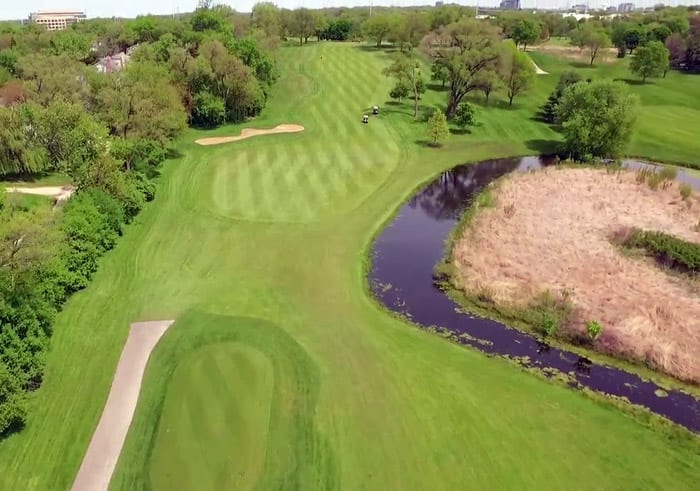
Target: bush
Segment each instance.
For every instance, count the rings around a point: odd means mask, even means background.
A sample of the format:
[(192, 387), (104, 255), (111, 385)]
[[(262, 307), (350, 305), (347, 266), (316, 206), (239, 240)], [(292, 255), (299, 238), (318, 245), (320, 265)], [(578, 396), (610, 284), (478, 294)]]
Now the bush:
[(226, 105), (223, 99), (208, 92), (200, 92), (194, 96), (193, 101), (192, 120), (193, 124), (206, 127), (213, 127), (224, 123), (226, 119)]
[(558, 329), (558, 325), (554, 317), (550, 313), (545, 313), (542, 325), (542, 330), (545, 336), (551, 336), (555, 334)]
[(455, 117), (455, 122), (460, 129), (465, 129), (470, 126), (473, 126), (475, 122), (474, 119), (474, 114), (475, 114), (473, 106), (467, 103), (463, 103), (458, 106), (457, 111)]
[(427, 128), (431, 146), (440, 146), (449, 134), (449, 128), (445, 114), (440, 110), (434, 110), (427, 123)]
[(660, 232), (637, 230), (633, 232), (624, 240), (623, 245), (627, 247), (641, 249), (645, 251), (670, 267), (680, 271), (696, 274), (700, 271), (700, 244), (685, 241), (670, 235)]
[(693, 191), (692, 187), (686, 183), (681, 183), (683, 184), (680, 184), (679, 190), (681, 197), (684, 201), (689, 199), (692, 195)]
[[(26, 403), (26, 394), (17, 376), (12, 374), (4, 364), (0, 361), (0, 436), (4, 435), (24, 425), (27, 412)], [(4, 325), (0, 329), (4, 329)]]
[(409, 93), (409, 89), (408, 86), (399, 82), (392, 88), (389, 94), (391, 98), (400, 101), (404, 98), (408, 97)]
[(592, 320), (587, 322), (586, 323), (586, 331), (591, 341), (595, 341), (602, 333), (602, 326), (598, 321)]

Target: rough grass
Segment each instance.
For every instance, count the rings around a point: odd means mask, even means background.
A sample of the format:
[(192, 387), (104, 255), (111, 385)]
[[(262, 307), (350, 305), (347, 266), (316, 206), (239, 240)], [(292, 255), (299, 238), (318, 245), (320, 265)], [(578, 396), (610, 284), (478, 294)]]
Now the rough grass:
[[(31, 417), (24, 431), (0, 443), (0, 489), (44, 490), (69, 489), (103, 407), (130, 321), (167, 318), (180, 319), (153, 353), (137, 412), (113, 486), (137, 490), (141, 483), (216, 483), (226, 451), (259, 466), (261, 446), (246, 454), (235, 437), (218, 442), (196, 432), (242, 433), (255, 404), (265, 407), (265, 394), (257, 401), (240, 402), (203, 379), (200, 370), (233, 388), (270, 374), (260, 356), (270, 361), (275, 380), (290, 390), (270, 398), (273, 415), (278, 401), (284, 414), (300, 414), (301, 423), (269, 421), (265, 451), (274, 453), (250, 482), (264, 489), (299, 482), (299, 489), (431, 489), (543, 487), (555, 489), (585, 487), (579, 476), (609, 488), (689, 488), (700, 470), (698, 445), (645, 427), (613, 407), (519, 371), (505, 361), (487, 357), (411, 327), (383, 312), (367, 294), (363, 260), (372, 235), (418, 184), (457, 162), (536, 153), (540, 142), (558, 138), (551, 129), (529, 118), (555, 84), (543, 80), (510, 111), (504, 108), (480, 109), (483, 125), (470, 135), (452, 136), (441, 150), (429, 149), (417, 143), (426, 138), (423, 124), (414, 124), (408, 106), (385, 106), (391, 82), (379, 74), (389, 56), (351, 44), (325, 43), (281, 50), (282, 78), (263, 117), (246, 126), (267, 127), (291, 120), (306, 126), (303, 133), (206, 148), (193, 144), (198, 137), (237, 134), (243, 126), (188, 132), (177, 147), (183, 157), (164, 166), (157, 197), (127, 230), (115, 250), (106, 255), (90, 287), (72, 298), (57, 319), (43, 387), (33, 395)], [(183, 398), (207, 399), (206, 421), (184, 421), (174, 409)], [(213, 372), (217, 366), (228, 373), (244, 354), (257, 360), (249, 378), (229, 381)], [(204, 351), (191, 350), (211, 329), (219, 332), (222, 347), (211, 347), (220, 361), (203, 364)], [(212, 466), (182, 466), (182, 455), (193, 455), (204, 447)], [(379, 102), (383, 114), (365, 126), (359, 122), (364, 109)], [(182, 438), (166, 440), (162, 424), (177, 425)], [(444, 104), (444, 92), (427, 93), (423, 105)], [(171, 363), (167, 355), (181, 351), (183, 364)], [(318, 390), (317, 400), (297, 396), (306, 390)], [(220, 417), (215, 410), (235, 407), (241, 409)], [(193, 308), (216, 316), (184, 315)], [(159, 397), (168, 413), (155, 410)], [(307, 448), (310, 441), (327, 442)]]
[[(700, 381), (700, 366), (695, 355), (700, 348), (700, 309), (695, 291), (686, 283), (666, 274), (652, 263), (623, 256), (610, 240), (620, 229), (632, 227), (666, 231), (692, 241), (700, 241), (700, 234), (694, 230), (695, 214), (680, 197), (676, 183), (651, 187), (638, 179), (641, 174), (628, 171), (614, 174), (598, 169), (565, 168), (512, 176), (500, 185), (495, 193), (496, 207), (482, 209), (463, 233), (452, 256), (457, 272), (457, 282), (478, 299), (485, 287), (491, 292), (492, 303), (499, 306), (499, 311), (521, 313), (517, 316), (537, 329), (543, 327), (546, 314), (564, 326), (564, 335), (574, 339), (585, 339), (585, 323), (593, 319), (601, 322), (605, 330), (593, 346), (599, 350), (643, 361), (683, 380)], [(695, 250), (684, 243), (655, 240), (653, 245), (667, 246), (663, 253), (673, 254), (676, 261), (686, 260), (686, 267), (692, 268)], [(542, 291), (550, 291), (564, 296), (573, 304), (566, 317), (551, 302), (540, 302)], [(509, 216), (509, 203), (518, 203), (517, 211)]]

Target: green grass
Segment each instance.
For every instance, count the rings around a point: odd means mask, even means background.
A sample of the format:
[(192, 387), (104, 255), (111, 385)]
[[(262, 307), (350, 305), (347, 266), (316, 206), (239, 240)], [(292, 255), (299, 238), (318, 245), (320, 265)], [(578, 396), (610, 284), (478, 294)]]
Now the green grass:
[(68, 176), (58, 173), (44, 173), (46, 174), (32, 175), (26, 175), (4, 176), (0, 181), (0, 188), (9, 187), (30, 187), (53, 186), (61, 186), (70, 184), (70, 179)]
[(700, 84), (697, 76), (670, 70), (666, 77), (650, 79), (644, 84), (629, 71), (629, 57), (610, 64), (600, 63), (592, 67), (582, 66), (578, 63), (549, 54), (538, 52), (528, 52), (541, 68), (550, 73), (549, 77), (554, 84), (561, 73), (570, 70), (578, 70), (586, 78), (602, 78), (622, 80), (630, 83), (631, 90), (639, 95), (641, 103), (639, 114), (632, 139), (627, 150), (628, 156), (643, 157), (654, 160), (685, 165), (700, 168), (700, 141), (697, 137), (700, 132)]
[[(471, 134), (452, 138), (439, 150), (423, 147), (424, 125), (413, 123), (407, 106), (384, 105), (391, 83), (379, 73), (389, 55), (352, 44), (321, 43), (281, 51), (282, 77), (263, 116), (245, 126), (266, 127), (293, 121), (308, 128), (304, 133), (265, 137), (217, 147), (198, 147), (192, 142), (204, 132), (190, 131), (177, 146), (183, 158), (166, 163), (156, 198), (127, 230), (115, 250), (106, 255), (90, 287), (71, 298), (57, 320), (43, 386), (32, 396), (30, 421), (23, 431), (0, 443), (0, 489), (48, 490), (69, 488), (102, 410), (130, 321), (178, 318), (151, 358), (134, 422), (112, 484), (113, 489), (194, 489), (238, 487), (317, 489), (427, 489), (500, 488), (585, 489), (591, 481), (604, 488), (690, 488), (700, 471), (700, 450), (697, 441), (646, 426), (614, 407), (518, 370), (506, 360), (490, 358), (410, 326), (381, 310), (365, 290), (366, 251), (372, 237), (417, 185), (458, 162), (532, 153), (558, 136), (530, 116), (556, 82), (556, 77), (545, 78), (512, 109), (496, 106), (477, 110), (482, 125)], [(364, 110), (379, 102), (383, 114), (365, 126), (359, 121)], [(444, 104), (444, 92), (429, 91), (423, 104)], [(237, 134), (241, 125), (206, 134)], [(267, 427), (259, 413), (269, 411)]]
[(31, 210), (37, 208), (45, 208), (50, 209), (53, 205), (53, 201), (51, 197), (18, 193), (6, 193), (5, 198), (5, 203), (20, 209)]

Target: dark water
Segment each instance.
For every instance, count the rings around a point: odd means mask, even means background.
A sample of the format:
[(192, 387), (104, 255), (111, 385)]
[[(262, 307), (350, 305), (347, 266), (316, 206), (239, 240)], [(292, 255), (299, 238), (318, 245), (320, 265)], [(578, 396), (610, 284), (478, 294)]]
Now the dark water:
[[(444, 254), (444, 242), (477, 192), (493, 180), (509, 172), (536, 169), (553, 162), (543, 158), (526, 157), (487, 161), (477, 164), (462, 165), (445, 172), (413, 196), (402, 208), (373, 244), (373, 260), (370, 275), (371, 287), (378, 300), (394, 312), (404, 315), (423, 327), (433, 326), (452, 333), (460, 343), (468, 345), (487, 353), (517, 358), (524, 366), (553, 369), (573, 376), (579, 385), (604, 393), (627, 398), (634, 404), (641, 405), (695, 432), (700, 432), (700, 401), (689, 395), (678, 391), (663, 389), (669, 394), (662, 398), (655, 393), (660, 387), (620, 368), (596, 364), (577, 354), (546, 345), (536, 338), (494, 321), (459, 312), (457, 304), (433, 284), (433, 270)], [(700, 180), (679, 170), (678, 179), (700, 188)], [(635, 169), (646, 164), (631, 161), (624, 164)]]

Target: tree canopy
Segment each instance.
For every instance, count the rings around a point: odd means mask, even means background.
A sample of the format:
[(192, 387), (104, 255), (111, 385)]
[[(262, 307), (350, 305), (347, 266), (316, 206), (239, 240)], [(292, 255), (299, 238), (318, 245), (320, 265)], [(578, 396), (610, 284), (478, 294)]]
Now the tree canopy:
[(588, 83), (582, 82), (575, 83), (566, 88), (557, 107), (557, 114), (565, 139), (564, 152), (574, 158), (581, 159), (616, 157), (620, 154), (630, 139), (633, 126), (637, 116), (638, 97), (630, 93), (626, 83), (601, 80)]

